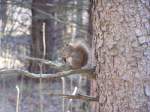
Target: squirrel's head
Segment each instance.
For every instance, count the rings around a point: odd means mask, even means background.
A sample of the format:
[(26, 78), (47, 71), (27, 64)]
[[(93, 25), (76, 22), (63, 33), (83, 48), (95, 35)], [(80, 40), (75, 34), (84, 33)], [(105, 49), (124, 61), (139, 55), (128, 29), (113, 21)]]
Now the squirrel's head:
[(64, 61), (71, 56), (72, 53), (74, 49), (72, 45), (68, 44), (66, 44), (60, 51), (60, 56), (62, 57), (63, 61)]

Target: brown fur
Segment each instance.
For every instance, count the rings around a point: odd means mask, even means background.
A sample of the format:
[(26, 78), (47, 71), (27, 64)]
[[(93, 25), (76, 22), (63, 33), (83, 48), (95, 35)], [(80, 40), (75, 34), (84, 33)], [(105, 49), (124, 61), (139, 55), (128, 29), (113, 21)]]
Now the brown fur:
[(63, 48), (61, 52), (62, 52), (62, 57), (66, 63), (67, 63), (74, 69), (78, 69), (86, 65), (88, 61), (88, 53), (86, 49), (85, 47), (84, 49), (84, 46), (78, 44), (76, 45), (68, 45)]

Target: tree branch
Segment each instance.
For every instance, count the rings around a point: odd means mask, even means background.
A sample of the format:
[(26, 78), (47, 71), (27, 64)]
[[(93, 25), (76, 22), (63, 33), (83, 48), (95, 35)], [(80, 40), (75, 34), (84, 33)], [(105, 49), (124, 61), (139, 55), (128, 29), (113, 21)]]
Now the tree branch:
[(43, 75), (39, 74), (33, 73), (23, 70), (15, 69), (2, 69), (1, 71), (0, 69), (0, 74), (8, 74), (15, 75), (19, 74), (17, 75), (22, 75), (32, 78), (44, 78), (42, 79), (47, 78), (53, 79), (54, 78), (59, 78), (69, 76), (74, 74), (75, 75), (79, 74), (85, 76), (86, 76), (91, 79), (95, 78), (95, 74), (92, 73), (94, 72), (90, 70), (92, 69), (84, 69), (72, 70), (66, 71), (58, 72), (54, 74), (41, 74)]
[(98, 98), (96, 97), (85, 95), (78, 94), (74, 95), (61, 94), (57, 93), (42, 93), (44, 94), (52, 96), (60, 96), (70, 99), (77, 99), (91, 101), (98, 101)]
[(87, 77), (90, 79), (96, 79), (95, 69), (94, 68), (86, 69), (76, 69), (78, 70), (71, 69), (71, 66), (68, 66), (59, 62), (54, 62), (49, 60), (38, 58), (26, 56), (20, 56), (22, 55), (18, 56), (18, 58), (29, 59), (27, 60), (35, 61), (41, 63), (46, 64), (55, 69), (59, 70), (61, 72), (59, 72), (55, 74), (48, 74), (52, 76), (55, 75), (55, 76), (59, 75), (61, 77), (69, 76), (70, 73), (70, 75), (74, 74), (78, 74), (87, 75)]
[(17, 55), (17, 58), (26, 59), (31, 61), (35, 61), (39, 63), (42, 63), (48, 65), (53, 68), (55, 69), (62, 70), (70, 70), (71, 68), (71, 66), (66, 66), (66, 65), (59, 62), (55, 62), (48, 60), (34, 57), (27, 56), (23, 55), (19, 55), (18, 57)]

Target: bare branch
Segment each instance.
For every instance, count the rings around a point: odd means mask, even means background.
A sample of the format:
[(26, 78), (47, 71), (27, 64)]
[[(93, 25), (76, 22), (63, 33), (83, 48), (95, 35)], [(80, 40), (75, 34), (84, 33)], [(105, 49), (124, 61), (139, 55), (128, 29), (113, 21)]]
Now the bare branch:
[[(55, 76), (58, 74), (59, 77), (62, 77), (69, 76), (70, 73), (70, 75), (75, 74), (80, 74), (85, 75), (85, 74), (87, 75), (89, 79), (96, 79), (96, 74), (94, 72), (96, 71), (92, 68), (86, 69), (76, 69), (78, 70), (71, 69), (71, 66), (63, 64), (59, 62), (54, 62), (49, 60), (38, 58), (26, 56), (20, 56), (22, 55), (16, 57), (24, 59), (26, 59), (34, 61), (41, 63), (46, 64), (55, 69), (59, 70), (60, 72), (56, 73)], [(53, 77), (54, 74), (49, 74), (49, 76), (51, 75)], [(61, 72), (62, 70), (64, 72)]]
[(19, 108), (20, 102), (19, 104), (20, 98), (20, 90), (18, 86), (19, 85), (16, 85), (17, 93), (16, 106), (16, 112), (19, 112)]
[(58, 72), (54, 74), (41, 74), (43, 75), (39, 74), (33, 73), (23, 70), (15, 69), (2, 69), (1, 71), (0, 69), (0, 74), (5, 74), (18, 75), (22, 75), (32, 78), (44, 78), (42, 79), (47, 78), (53, 79), (54, 78), (59, 78), (69, 76), (75, 74), (73, 75), (81, 74), (79, 75), (84, 75), (91, 79), (95, 78), (95, 74), (92, 73), (94, 72), (90, 69), (81, 69), (73, 70)]
[(85, 95), (78, 94), (74, 95), (61, 94), (57, 93), (42, 93), (44, 94), (52, 96), (60, 96), (70, 99), (77, 99), (91, 101), (98, 101), (98, 98), (96, 97)]
[(49, 60), (39, 58), (22, 55), (18, 55), (20, 56), (17, 56), (17, 58), (26, 59), (31, 61), (35, 61), (39, 63), (42, 63), (48, 65), (53, 68), (61, 70), (68, 70), (72, 68), (70, 67), (65, 65), (59, 62), (53, 62)]

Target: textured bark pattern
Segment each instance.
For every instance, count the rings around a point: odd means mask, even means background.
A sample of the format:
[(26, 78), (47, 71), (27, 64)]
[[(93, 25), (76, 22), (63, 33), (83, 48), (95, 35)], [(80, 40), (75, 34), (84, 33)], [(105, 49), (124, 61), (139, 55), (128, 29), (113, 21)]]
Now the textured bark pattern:
[(96, 106), (96, 111), (99, 112), (150, 112), (150, 13), (149, 0), (91, 0), (92, 5), (93, 35), (95, 46), (96, 68), (96, 73), (98, 74), (97, 81), (97, 92), (99, 96), (99, 102)]

